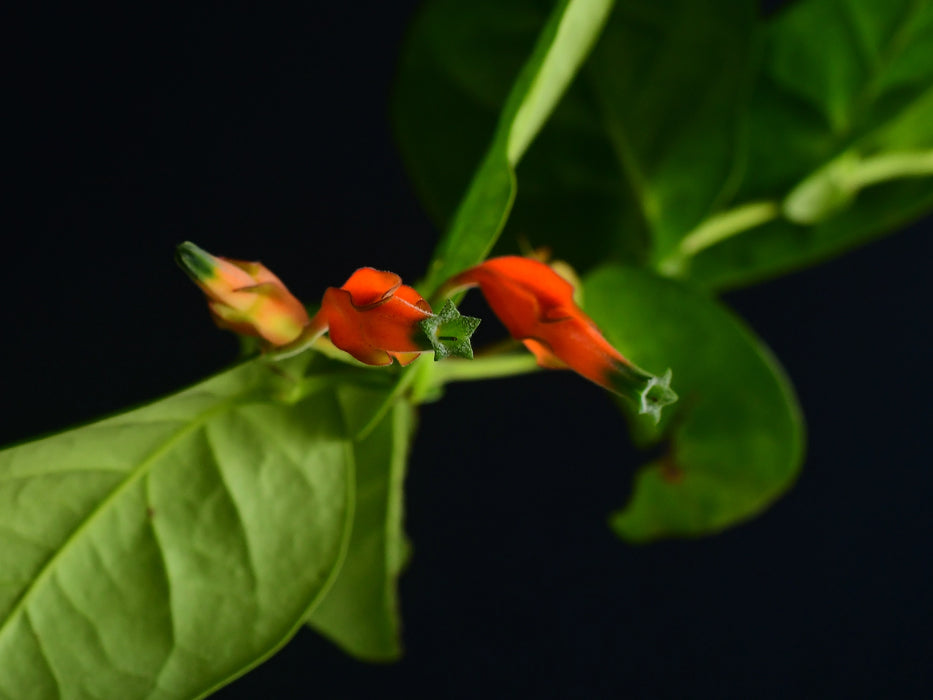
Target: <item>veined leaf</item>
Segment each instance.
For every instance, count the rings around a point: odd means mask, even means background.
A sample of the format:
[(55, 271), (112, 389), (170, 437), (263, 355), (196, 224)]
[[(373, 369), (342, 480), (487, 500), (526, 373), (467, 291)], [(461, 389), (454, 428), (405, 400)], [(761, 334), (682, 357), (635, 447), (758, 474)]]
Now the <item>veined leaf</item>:
[(288, 375), (301, 358), (273, 369), (261, 361), (249, 362), (169, 398), (116, 417), (0, 452), (0, 697), (13, 699), (57, 697), (142, 698), (189, 698), (202, 696), (266, 657), (289, 638), (333, 577), (345, 549), (353, 498), (352, 458), (332, 386), (325, 379), (296, 402)]
[[(309, 624), (354, 656), (369, 661), (391, 661), (401, 657), (400, 622), (397, 597), (397, 579), (407, 559), (408, 544), (403, 531), (403, 487), (409, 444), (413, 428), (413, 409), (407, 401), (399, 399), (365, 439), (354, 443), (356, 498), (351, 538), (345, 559), (335, 582), (312, 612)], [(343, 403), (377, 403), (386, 396), (345, 386), (338, 390)]]
[[(437, 249), (424, 286), (430, 294), (447, 278), (459, 271), (482, 260), (492, 248), (508, 216), (515, 194), (515, 167), (565, 91), (598, 35), (612, 5), (612, 0), (561, 0), (554, 9), (539, 36), (532, 52), (511, 88), (501, 112), (488, 150)], [(401, 100), (410, 99), (420, 104), (435, 97), (416, 75), (400, 81)], [(419, 138), (414, 124), (401, 117), (399, 123), (402, 140)], [(427, 48), (416, 45), (406, 62), (410, 65), (413, 56), (422, 60), (431, 54), (429, 38)], [(455, 3), (436, 8), (442, 14)]]
[(681, 400), (665, 412), (659, 425), (628, 412), (640, 443), (664, 441), (665, 454), (639, 471), (631, 501), (612, 517), (612, 526), (625, 540), (644, 541), (666, 536), (700, 535), (718, 531), (759, 513), (789, 487), (799, 471), (803, 453), (803, 422), (792, 390), (773, 357), (754, 335), (715, 301), (702, 294), (643, 269), (610, 266), (596, 270), (585, 279), (586, 308), (614, 346), (638, 364), (656, 372), (672, 366), (674, 372), (672, 384)]

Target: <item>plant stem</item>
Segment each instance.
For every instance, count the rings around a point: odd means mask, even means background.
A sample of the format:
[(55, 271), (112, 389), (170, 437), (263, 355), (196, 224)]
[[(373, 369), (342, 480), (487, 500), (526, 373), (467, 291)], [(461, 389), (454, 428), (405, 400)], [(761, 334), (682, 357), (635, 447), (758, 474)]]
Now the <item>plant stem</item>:
[(727, 211), (714, 215), (700, 224), (683, 238), (675, 251), (659, 262), (656, 267), (661, 273), (670, 276), (677, 276), (682, 272), (686, 259), (707, 248), (738, 234), (757, 227), (775, 219), (780, 215), (780, 205), (772, 201), (758, 201), (744, 204)]
[(449, 382), (464, 381), (472, 381), (504, 377), (533, 372), (540, 369), (533, 355), (528, 353), (483, 357), (478, 357), (473, 360), (447, 360), (436, 364), (433, 369), (432, 378), (432, 384), (439, 386)]
[(923, 151), (908, 151), (887, 153), (863, 159), (849, 174), (846, 183), (849, 187), (856, 189), (893, 179), (911, 177), (920, 177), (933, 175), (933, 149)]

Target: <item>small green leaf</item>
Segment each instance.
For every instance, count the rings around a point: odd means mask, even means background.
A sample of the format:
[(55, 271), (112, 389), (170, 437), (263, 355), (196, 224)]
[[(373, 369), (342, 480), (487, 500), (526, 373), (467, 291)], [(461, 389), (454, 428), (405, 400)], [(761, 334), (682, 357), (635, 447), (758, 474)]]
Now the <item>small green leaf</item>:
[(345, 438), (332, 382), (324, 377), (299, 396), (291, 389), (306, 357), (273, 368), (261, 360), (249, 362), (173, 396), (128, 413), (0, 452), (0, 697), (192, 698), (208, 693), (270, 655), (291, 636), (334, 576), (346, 546), (353, 499), (352, 447)]
[[(412, 406), (400, 399), (369, 435), (363, 440), (354, 444), (357, 498), (349, 547), (337, 579), (320, 604), (315, 607), (309, 620), (309, 625), (358, 658), (371, 661), (393, 661), (401, 656), (400, 624), (397, 595), (397, 579), (407, 559), (408, 544), (402, 529), (403, 503), (403, 487), (409, 444), (414, 426)], [(366, 392), (347, 386), (340, 389), (341, 403), (354, 402), (376, 403), (386, 395)]]
[(473, 352), (470, 339), (480, 323), (480, 319), (461, 315), (456, 305), (452, 300), (448, 299), (440, 313), (419, 322), (419, 327), (432, 344), (435, 352), (435, 361), (450, 357), (460, 357), (473, 360)]
[(709, 297), (641, 269), (611, 266), (596, 270), (585, 279), (586, 308), (614, 346), (633, 361), (651, 368), (672, 367), (680, 400), (664, 414), (658, 427), (649, 417), (637, 416), (627, 403), (621, 405), (628, 414), (639, 443), (665, 443), (665, 455), (639, 470), (630, 503), (612, 516), (612, 526), (625, 540), (644, 541), (667, 536), (700, 535), (718, 531), (761, 512), (791, 485), (800, 468), (803, 451), (803, 425), (793, 392), (775, 360), (747, 328)]

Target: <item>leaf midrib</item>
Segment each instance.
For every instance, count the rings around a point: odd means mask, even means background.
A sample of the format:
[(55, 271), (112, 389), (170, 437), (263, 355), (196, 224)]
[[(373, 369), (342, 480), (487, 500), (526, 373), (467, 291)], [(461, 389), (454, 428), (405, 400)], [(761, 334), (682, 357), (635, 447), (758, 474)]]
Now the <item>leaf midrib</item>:
[(54, 571), (59, 560), (81, 536), (112, 503), (118, 499), (127, 488), (149, 472), (151, 468), (183, 438), (203, 425), (216, 414), (225, 411), (251, 393), (251, 390), (245, 390), (223, 400), (197, 415), (189, 422), (166, 439), (164, 443), (156, 448), (135, 467), (128, 474), (81, 522), (46, 563), (41, 568), (0, 626), (0, 639), (5, 634), (11, 622), (24, 610), (34, 594)]

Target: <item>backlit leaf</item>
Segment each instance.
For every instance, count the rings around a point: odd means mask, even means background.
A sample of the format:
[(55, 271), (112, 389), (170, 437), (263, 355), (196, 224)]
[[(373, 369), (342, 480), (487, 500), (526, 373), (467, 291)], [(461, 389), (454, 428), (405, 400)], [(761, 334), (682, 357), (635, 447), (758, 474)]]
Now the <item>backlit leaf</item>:
[(353, 497), (352, 459), (334, 392), (326, 378), (295, 403), (295, 383), (287, 377), (301, 367), (292, 361), (275, 368), (254, 360), (178, 394), (122, 415), (0, 452), (0, 697), (192, 698), (202, 695), (262, 660), (290, 637), (334, 575), (345, 548)]
[(672, 386), (681, 397), (678, 403), (666, 410), (658, 427), (643, 416), (628, 415), (641, 443), (661, 442), (665, 447), (663, 455), (639, 470), (630, 502), (612, 517), (612, 526), (625, 540), (642, 541), (668, 536), (700, 535), (718, 531), (760, 512), (792, 485), (802, 463), (803, 425), (793, 392), (777, 363), (751, 331), (711, 298), (642, 269), (610, 266), (596, 270), (585, 279), (585, 306), (611, 342), (628, 358), (653, 372), (673, 367)]

